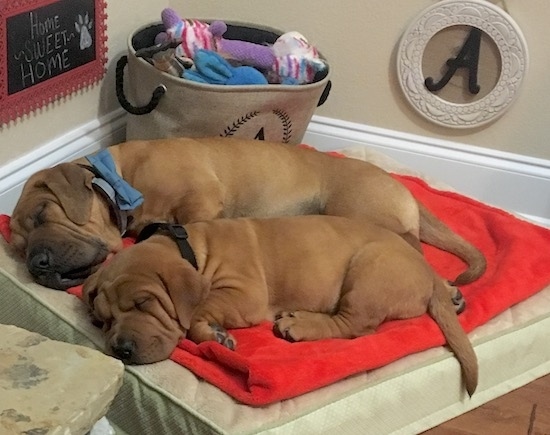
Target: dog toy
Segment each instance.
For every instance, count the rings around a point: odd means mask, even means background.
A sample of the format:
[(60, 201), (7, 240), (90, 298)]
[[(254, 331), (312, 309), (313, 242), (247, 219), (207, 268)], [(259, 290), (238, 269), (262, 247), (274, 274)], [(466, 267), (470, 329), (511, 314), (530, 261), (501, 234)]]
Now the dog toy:
[(210, 28), (216, 42), (216, 48), (217, 52), (226, 58), (236, 61), (240, 63), (260, 69), (270, 69), (275, 60), (275, 56), (270, 46), (252, 43), (247, 41), (226, 39), (222, 37), (227, 30), (227, 25), (222, 21), (215, 21), (211, 23)]
[(292, 31), (283, 34), (277, 39), (272, 48), (275, 56), (275, 60), (268, 74), (269, 81), (273, 83), (294, 84), (300, 84), (311, 83), (317, 73), (327, 68), (325, 61), (321, 59), (316, 48), (310, 44), (303, 35), (296, 31)]
[(288, 32), (280, 36), (272, 46), (252, 43), (247, 41), (225, 39), (223, 36), (227, 30), (227, 25), (222, 21), (218, 20), (208, 24), (198, 20), (188, 19), (181, 19), (177, 13), (172, 8), (165, 8), (160, 15), (166, 31), (158, 34), (155, 40), (156, 44), (172, 41), (182, 41), (176, 49), (176, 55), (194, 59), (197, 50), (210, 50), (216, 52), (225, 58), (247, 66), (255, 67), (265, 73), (270, 83), (301, 84), (312, 82), (316, 73), (326, 68), (326, 63), (321, 59), (317, 50), (310, 44), (304, 36), (297, 32)]
[(248, 66), (242, 66), (234, 67), (225, 59), (217, 53), (209, 50), (198, 50), (195, 52), (194, 69), (185, 70), (182, 76), (186, 79), (202, 83), (225, 85), (259, 85), (268, 84), (267, 80), (263, 74), (255, 68)]
[(165, 8), (161, 13), (161, 17), (165, 30), (164, 32), (160, 32), (155, 38), (155, 44), (162, 44), (173, 41), (182, 41), (176, 48), (176, 55), (193, 59), (196, 51), (200, 49), (214, 49), (214, 40), (209, 29), (209, 25), (201, 21), (192, 19), (182, 20), (176, 12), (170, 8)]
[(222, 21), (217, 20), (209, 24), (193, 19), (181, 19), (177, 13), (171, 8), (165, 8), (161, 14), (161, 19), (166, 30), (155, 37), (155, 44), (160, 44), (169, 41), (182, 41), (176, 49), (176, 55), (193, 59), (197, 50), (211, 50), (222, 54), (227, 58), (232, 59), (244, 64), (264, 69), (270, 68), (274, 61), (274, 55), (269, 47), (245, 41), (223, 39), (223, 35), (227, 30), (226, 24)]

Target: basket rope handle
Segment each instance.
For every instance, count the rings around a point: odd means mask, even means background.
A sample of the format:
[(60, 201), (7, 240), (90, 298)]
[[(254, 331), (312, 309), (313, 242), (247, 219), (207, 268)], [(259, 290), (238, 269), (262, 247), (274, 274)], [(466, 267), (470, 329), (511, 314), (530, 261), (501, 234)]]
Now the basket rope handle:
[(332, 85), (331, 81), (329, 80), (326, 85), (319, 99), (317, 106), (318, 107), (324, 104), (326, 101), (329, 95)]
[[(136, 115), (142, 115), (150, 113), (156, 108), (159, 103), (161, 98), (166, 92), (166, 87), (162, 85), (157, 86), (154, 91), (149, 102), (144, 106), (139, 107), (131, 104), (126, 97), (124, 93), (124, 70), (128, 62), (128, 57), (124, 54), (118, 61), (116, 67), (116, 96), (121, 106), (129, 113)], [(317, 106), (318, 107), (324, 104), (328, 98), (332, 85), (331, 81), (329, 79), (318, 101)]]
[(157, 86), (154, 91), (149, 102), (144, 106), (139, 107), (131, 104), (126, 97), (124, 93), (124, 70), (128, 62), (128, 57), (125, 55), (118, 60), (116, 67), (116, 92), (117, 98), (121, 106), (129, 113), (135, 115), (143, 115), (152, 112), (158, 105), (162, 96), (166, 93), (166, 87), (162, 85)]

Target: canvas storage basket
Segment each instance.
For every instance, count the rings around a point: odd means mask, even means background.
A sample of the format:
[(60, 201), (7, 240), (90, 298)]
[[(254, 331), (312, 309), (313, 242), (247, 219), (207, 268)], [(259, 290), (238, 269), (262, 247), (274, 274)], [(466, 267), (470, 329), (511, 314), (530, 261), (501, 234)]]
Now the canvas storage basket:
[[(324, 103), (330, 90), (329, 69), (313, 83), (302, 85), (283, 85), (279, 84), (234, 86), (203, 84), (176, 77), (157, 69), (143, 58), (136, 56), (136, 51), (154, 45), (154, 37), (163, 30), (162, 24), (153, 24), (139, 29), (128, 38), (128, 55), (120, 58), (117, 65), (116, 86), (118, 100), (124, 109), (129, 112), (126, 131), (127, 139), (149, 139), (182, 136), (193, 137), (209, 136), (236, 137), (267, 140), (292, 144), (300, 143), (316, 107)], [(257, 43), (272, 44), (283, 32), (274, 29), (227, 22), (228, 29), (223, 37)]]

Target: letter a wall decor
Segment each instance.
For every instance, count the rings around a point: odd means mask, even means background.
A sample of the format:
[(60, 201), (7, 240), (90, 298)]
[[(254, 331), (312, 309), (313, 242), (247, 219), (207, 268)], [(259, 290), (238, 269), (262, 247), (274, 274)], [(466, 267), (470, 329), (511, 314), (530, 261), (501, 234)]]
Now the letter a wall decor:
[(106, 27), (105, 0), (0, 0), (0, 126), (29, 113), (54, 101), (99, 81), (105, 73), (106, 53)]
[(443, 0), (426, 9), (415, 18), (403, 35), (399, 44), (397, 59), (397, 72), (400, 85), (405, 97), (415, 110), (428, 120), (443, 126), (457, 128), (468, 128), (477, 127), (493, 121), (503, 114), (517, 97), (528, 66), (528, 55), (526, 43), (519, 27), (504, 10), (485, 0)]

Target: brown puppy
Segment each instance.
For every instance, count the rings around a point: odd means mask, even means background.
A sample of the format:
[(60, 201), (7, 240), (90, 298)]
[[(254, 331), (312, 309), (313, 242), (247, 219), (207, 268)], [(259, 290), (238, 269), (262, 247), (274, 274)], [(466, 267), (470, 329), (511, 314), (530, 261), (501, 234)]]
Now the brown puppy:
[(469, 268), (455, 280), (456, 284), (468, 283), (478, 278), (486, 270), (485, 258), (476, 248), (452, 231), (416, 200), (405, 187), (380, 168), (359, 160), (333, 157), (316, 151), (282, 144), (224, 138), (202, 138), (128, 142), (109, 148), (119, 176), (143, 194), (144, 203), (129, 213), (110, 206), (113, 202), (105, 198), (91, 181), (97, 179), (91, 171), (76, 163), (91, 166), (83, 159), (38, 172), (28, 180), (11, 217), (12, 244), (26, 259), (28, 269), (36, 281), (45, 286), (62, 289), (79, 284), (112, 252), (120, 251), (122, 244), (120, 229), (125, 227), (120, 222), (128, 218), (130, 234), (137, 232), (146, 224), (153, 221), (163, 221), (183, 224), (222, 217), (269, 217), (285, 215), (320, 214), (354, 217), (383, 226), (400, 235), (420, 250), (419, 239), (458, 256), (468, 264)]
[(449, 285), (433, 271), (420, 253), (395, 234), (378, 226), (339, 217), (315, 216), (264, 219), (221, 219), (185, 225), (188, 234), (187, 259), (183, 258), (174, 238), (159, 233), (117, 254), (84, 282), (84, 299), (91, 309), (93, 318), (103, 325), (108, 352), (130, 363), (150, 363), (168, 358), (180, 339), (186, 337), (196, 342), (214, 340), (232, 349), (237, 342), (225, 329), (248, 327), (266, 320), (274, 320), (276, 333), (287, 340), (299, 341), (329, 338), (352, 338), (371, 333), (385, 320), (411, 318), (429, 312), (438, 324), (461, 365), (467, 390), (471, 395), (477, 386), (477, 359), (468, 338), (459, 323), (449, 296)]

